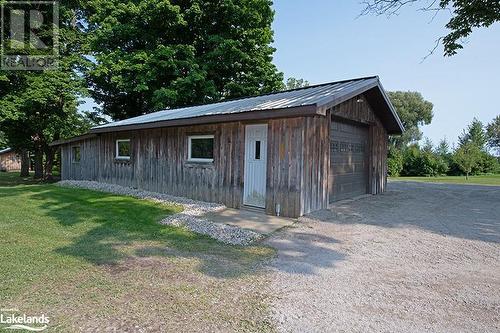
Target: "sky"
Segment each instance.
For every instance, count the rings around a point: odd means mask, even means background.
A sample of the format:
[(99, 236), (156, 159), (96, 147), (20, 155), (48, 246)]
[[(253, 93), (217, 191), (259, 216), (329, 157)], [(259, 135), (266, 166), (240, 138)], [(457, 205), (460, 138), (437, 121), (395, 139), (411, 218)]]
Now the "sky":
[(496, 101), (500, 93), (500, 24), (474, 31), (463, 50), (453, 57), (443, 57), (442, 47), (422, 62), (424, 58), (434, 46), (437, 38), (448, 33), (444, 27), (450, 17), (449, 13), (443, 12), (432, 20), (433, 14), (420, 11), (418, 6), (408, 6), (396, 16), (389, 17), (373, 15), (358, 17), (363, 8), (359, 1), (337, 0), (274, 0), (275, 19), (274, 26), (276, 51), (274, 61), (278, 68), (285, 73), (285, 77), (303, 78), (313, 84), (365, 76), (378, 75), (386, 90), (419, 91), (427, 101), (434, 103), (434, 118), (431, 124), (422, 128), (425, 136), (429, 138), (436, 144), (444, 137), (450, 142), (456, 142), (458, 136), (475, 116), (485, 124), (500, 114), (500, 104)]

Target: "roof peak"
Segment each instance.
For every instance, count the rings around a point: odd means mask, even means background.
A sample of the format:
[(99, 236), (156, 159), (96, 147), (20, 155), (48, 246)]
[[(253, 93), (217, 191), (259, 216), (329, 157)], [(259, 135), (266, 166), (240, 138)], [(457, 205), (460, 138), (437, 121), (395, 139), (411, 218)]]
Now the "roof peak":
[[(201, 105), (206, 105), (236, 101), (240, 100), (253, 98), (258, 97), (269, 96), (284, 93), (297, 91), (326, 86), (331, 85), (357, 81), (372, 79), (379, 79), (379, 76), (367, 76), (365, 77), (361, 77), (350, 79), (338, 80), (340, 81), (334, 81), (317, 84), (297, 88), (278, 91), (254, 95), (247, 96), (243, 96), (234, 98), (223, 99), (212, 103), (207, 103), (195, 105), (187, 106), (188, 107), (196, 106)], [(165, 109), (160, 111), (166, 111), (180, 109), (178, 108), (171, 109)], [(182, 108), (184, 107), (179, 107)]]
[(147, 114), (150, 114), (160, 112), (173, 111), (181, 109), (200, 106), (211, 105), (248, 99), (259, 97), (270, 96), (279, 94), (284, 93), (304, 90), (314, 88), (322, 87), (332, 85), (371, 79), (378, 79), (380, 78), (376, 75), (372, 76), (360, 77), (357, 78), (340, 80), (311, 85), (297, 88), (278, 91), (260, 94), (223, 99), (216, 101), (205, 103), (195, 104), (164, 109)]

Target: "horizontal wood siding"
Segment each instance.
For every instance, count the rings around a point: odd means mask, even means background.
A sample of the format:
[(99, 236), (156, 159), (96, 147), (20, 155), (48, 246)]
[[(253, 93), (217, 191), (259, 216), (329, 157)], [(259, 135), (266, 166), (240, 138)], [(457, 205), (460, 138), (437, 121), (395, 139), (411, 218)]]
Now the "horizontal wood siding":
[(356, 97), (338, 105), (331, 112), (332, 115), (340, 118), (347, 119), (365, 124), (369, 126), (369, 185), (371, 194), (377, 194), (385, 191), (387, 182), (387, 153), (388, 135), (382, 123), (373, 111), (367, 100), (362, 94)]

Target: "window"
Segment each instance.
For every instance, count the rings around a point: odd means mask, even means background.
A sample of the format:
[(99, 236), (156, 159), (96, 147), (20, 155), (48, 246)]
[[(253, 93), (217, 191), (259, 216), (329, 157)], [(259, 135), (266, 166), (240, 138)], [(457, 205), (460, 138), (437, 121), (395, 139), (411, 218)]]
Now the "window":
[(255, 160), (260, 160), (261, 158), (261, 141), (256, 141), (255, 144)]
[(80, 148), (80, 146), (76, 146), (72, 147), (72, 161), (75, 163), (79, 163), (81, 159)]
[(197, 135), (193, 136), (188, 136), (188, 160), (196, 162), (213, 162), (214, 154), (214, 135)]
[(126, 139), (122, 140), (116, 140), (116, 159), (126, 160), (130, 160), (131, 153), (130, 144), (130, 139)]

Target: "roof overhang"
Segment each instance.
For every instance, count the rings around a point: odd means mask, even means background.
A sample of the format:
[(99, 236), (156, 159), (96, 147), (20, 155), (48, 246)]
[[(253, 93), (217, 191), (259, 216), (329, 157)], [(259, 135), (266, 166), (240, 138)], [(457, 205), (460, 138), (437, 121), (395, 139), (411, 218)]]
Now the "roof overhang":
[(399, 117), (386, 92), (377, 77), (376, 80), (337, 98), (328, 100), (326, 99), (318, 104), (321, 113), (326, 115), (326, 110), (330, 109), (359, 95), (363, 94), (367, 99), (372, 108), (390, 135), (401, 135), (404, 131), (404, 127)]
[(49, 144), (49, 146), (57, 146), (67, 144), (84, 140), (93, 138), (97, 136), (96, 134), (88, 133), (90, 134), (86, 134), (74, 137), (67, 139), (57, 140)]
[(8, 153), (13, 151), (13, 149), (11, 148), (6, 148), (2, 150), (0, 150), (0, 154), (3, 154)]

